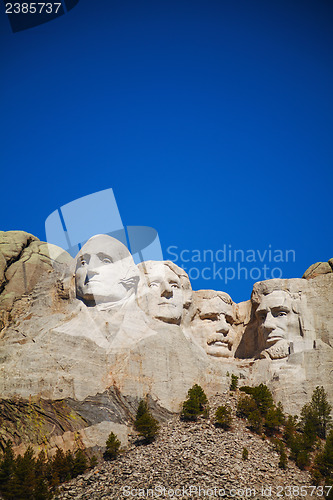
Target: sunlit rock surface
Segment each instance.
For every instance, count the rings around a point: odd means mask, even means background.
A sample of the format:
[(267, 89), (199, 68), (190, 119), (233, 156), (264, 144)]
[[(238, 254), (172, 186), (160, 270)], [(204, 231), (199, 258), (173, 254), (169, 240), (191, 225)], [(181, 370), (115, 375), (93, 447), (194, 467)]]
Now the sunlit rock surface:
[[(43, 437), (36, 434), (34, 447), (45, 447), (51, 455), (57, 445), (69, 450), (75, 443), (74, 434), (79, 432), (83, 443), (91, 449), (102, 446), (111, 430), (119, 434), (124, 445), (139, 401), (148, 394), (157, 418), (164, 420), (173, 412), (178, 412), (189, 388), (195, 383), (200, 384), (209, 395), (229, 390), (231, 373), (240, 376), (240, 385), (266, 383), (288, 413), (299, 413), (317, 385), (323, 385), (333, 404), (332, 376), (333, 372), (333, 272), (324, 272), (306, 275), (308, 279), (277, 279), (256, 283), (248, 301), (237, 304), (223, 291), (204, 290), (193, 292), (187, 274), (172, 262), (148, 262), (135, 266), (127, 248), (109, 236), (97, 236), (88, 241), (75, 259), (56, 247), (48, 246), (25, 232), (0, 233), (0, 277), (1, 281), (0, 306), (1, 329), (0, 346), (0, 391), (4, 410), (0, 416), (4, 424), (19, 407), (25, 415), (32, 401), (44, 414)], [(17, 446), (23, 447), (30, 441), (33, 430), (16, 425), (4, 425), (0, 440), (13, 437)], [(57, 409), (61, 401), (65, 413), (60, 418)]]

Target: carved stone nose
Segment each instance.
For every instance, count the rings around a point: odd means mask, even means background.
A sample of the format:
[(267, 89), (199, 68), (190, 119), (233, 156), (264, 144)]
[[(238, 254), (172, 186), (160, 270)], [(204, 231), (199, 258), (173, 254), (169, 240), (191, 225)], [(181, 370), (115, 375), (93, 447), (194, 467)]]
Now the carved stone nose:
[(229, 332), (230, 327), (226, 321), (221, 321), (219, 325), (218, 324), (218, 329), (215, 331), (218, 333), (222, 333), (225, 337)]
[(94, 276), (98, 274), (99, 274), (97, 270), (93, 269), (90, 269), (88, 268), (86, 276), (88, 280), (92, 278)]
[(162, 293), (161, 292), (161, 296), (167, 298), (171, 298), (173, 294), (171, 288), (167, 288), (169, 289), (164, 289)]

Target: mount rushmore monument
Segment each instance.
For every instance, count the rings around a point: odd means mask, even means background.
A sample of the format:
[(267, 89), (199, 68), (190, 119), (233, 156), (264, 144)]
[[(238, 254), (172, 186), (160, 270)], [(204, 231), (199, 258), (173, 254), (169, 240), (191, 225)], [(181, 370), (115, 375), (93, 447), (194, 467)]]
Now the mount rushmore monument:
[[(195, 383), (200, 384), (208, 395), (229, 390), (231, 373), (237, 375), (242, 386), (265, 382), (288, 413), (296, 414), (310, 398), (316, 385), (323, 385), (332, 404), (333, 400), (332, 376), (333, 372), (333, 262), (315, 264), (308, 269), (302, 278), (269, 280), (255, 283), (250, 300), (237, 304), (223, 291), (205, 290), (193, 291), (187, 273), (171, 261), (147, 261), (136, 265), (128, 249), (119, 241), (107, 235), (96, 235), (89, 239), (74, 258), (58, 247), (41, 242), (32, 235), (19, 231), (0, 232), (0, 370), (1, 412), (2, 426), (0, 441), (11, 436), (19, 450), (30, 439), (38, 424), (40, 432), (34, 435), (36, 449), (45, 446), (48, 450), (61, 446), (69, 448), (78, 438), (86, 447), (102, 446), (110, 430), (117, 433), (125, 445), (135, 405), (147, 394), (162, 419), (172, 412), (177, 412), (189, 389)], [(8, 423), (16, 418), (29, 423), (19, 431)], [(40, 416), (30, 418), (32, 410)]]

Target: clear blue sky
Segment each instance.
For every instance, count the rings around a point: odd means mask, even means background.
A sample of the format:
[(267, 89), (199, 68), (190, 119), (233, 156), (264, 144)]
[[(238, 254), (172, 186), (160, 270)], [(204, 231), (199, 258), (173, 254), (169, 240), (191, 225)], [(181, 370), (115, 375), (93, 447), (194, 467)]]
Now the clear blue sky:
[[(113, 188), (124, 224), (153, 226), (159, 233), (165, 258), (170, 258), (167, 249), (171, 244), (181, 250), (220, 250), (225, 243), (235, 249), (294, 249), (296, 262), (279, 263), (283, 277), (300, 277), (310, 264), (333, 257), (332, 231), (333, 103), (333, 4), (330, 0), (120, 0), (81, 0), (75, 8), (60, 18), (35, 28), (13, 34), (3, 8), (0, 13), (1, 47), (1, 230), (21, 229), (45, 239), (44, 223), (47, 216), (57, 208), (75, 199), (109, 187)], [(226, 283), (217, 278), (192, 280), (193, 288), (213, 288), (228, 291), (236, 301), (249, 299), (254, 280), (232, 280)], [(205, 264), (191, 263), (201, 271)], [(236, 265), (217, 262), (217, 266)]]

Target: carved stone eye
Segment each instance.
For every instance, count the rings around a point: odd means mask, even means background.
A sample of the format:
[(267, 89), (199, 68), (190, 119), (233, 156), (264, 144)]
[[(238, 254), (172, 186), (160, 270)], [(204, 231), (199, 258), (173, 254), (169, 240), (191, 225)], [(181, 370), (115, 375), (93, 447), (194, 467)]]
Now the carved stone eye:
[(101, 261), (105, 264), (109, 264), (112, 263), (112, 260), (109, 258), (105, 258)]

